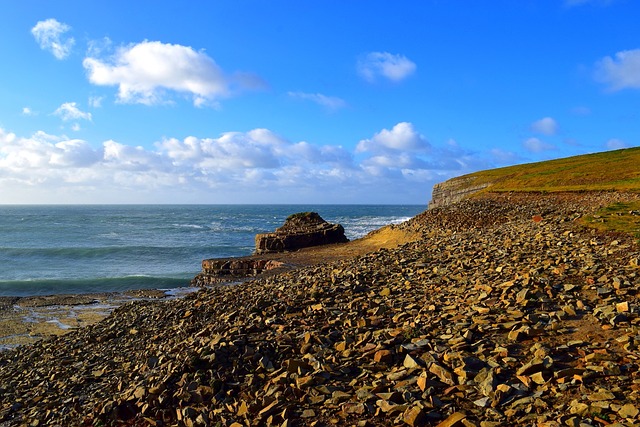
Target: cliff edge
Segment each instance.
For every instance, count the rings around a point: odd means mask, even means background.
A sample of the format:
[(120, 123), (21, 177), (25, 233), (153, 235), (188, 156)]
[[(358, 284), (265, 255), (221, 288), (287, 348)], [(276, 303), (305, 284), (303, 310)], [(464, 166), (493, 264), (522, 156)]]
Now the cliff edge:
[(429, 208), (443, 207), (458, 202), (475, 194), (489, 191), (493, 193), (511, 193), (534, 192), (545, 193), (606, 191), (607, 192), (640, 192), (640, 171), (637, 166), (640, 162), (640, 147), (631, 148), (563, 158), (547, 161), (517, 165), (481, 171), (453, 178), (434, 186)]

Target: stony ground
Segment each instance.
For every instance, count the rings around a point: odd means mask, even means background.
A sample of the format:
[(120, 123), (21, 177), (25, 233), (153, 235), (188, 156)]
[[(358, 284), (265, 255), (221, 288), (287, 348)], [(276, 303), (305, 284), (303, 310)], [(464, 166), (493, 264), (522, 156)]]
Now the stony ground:
[(71, 329), (84, 327), (95, 323), (105, 318), (117, 307), (133, 300), (167, 297), (165, 292), (157, 290), (139, 290), (120, 293), (110, 293), (16, 297), (0, 297), (0, 351), (20, 345), (32, 344), (42, 339), (67, 333)]
[(365, 255), (299, 269), (234, 286), (207, 289), (179, 300), (163, 302), (145, 301), (124, 305), (103, 321), (56, 338), (0, 354), (0, 425), (313, 426), (386, 426), (390, 425), (429, 426), (628, 426), (640, 424), (640, 322), (639, 318), (640, 250), (631, 236), (594, 233), (579, 226), (578, 219), (598, 206), (631, 196), (618, 194), (552, 196), (495, 196), (428, 211), (398, 228), (422, 236), (396, 249), (382, 249)]

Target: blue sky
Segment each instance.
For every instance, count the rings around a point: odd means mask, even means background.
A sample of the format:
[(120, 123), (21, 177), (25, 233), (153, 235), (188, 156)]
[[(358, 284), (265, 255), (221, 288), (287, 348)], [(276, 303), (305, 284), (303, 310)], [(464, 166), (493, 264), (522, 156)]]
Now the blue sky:
[(640, 3), (633, 0), (359, 1), (255, 1), (247, 0), (170, 2), (146, 1), (23, 0), (3, 2), (0, 22), (0, 203), (340, 203), (427, 204), (434, 183), (478, 170), (640, 145)]

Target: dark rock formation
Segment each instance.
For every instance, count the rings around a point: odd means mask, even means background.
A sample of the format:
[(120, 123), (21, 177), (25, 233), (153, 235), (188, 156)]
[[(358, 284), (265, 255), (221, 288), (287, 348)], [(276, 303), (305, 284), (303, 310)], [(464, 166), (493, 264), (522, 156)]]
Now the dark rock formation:
[(259, 275), (263, 272), (284, 266), (282, 262), (275, 260), (264, 259), (249, 257), (241, 258), (225, 258), (207, 259), (202, 261), (202, 272), (195, 277), (191, 282), (191, 286), (208, 286), (216, 284)]
[(332, 224), (322, 219), (318, 213), (312, 212), (304, 212), (291, 215), (286, 220), (283, 226), (276, 229), (274, 233), (257, 234), (255, 239), (256, 247), (255, 254), (261, 254), (278, 252), (293, 251), (307, 247), (337, 243), (349, 242), (344, 233), (344, 228), (339, 224)]

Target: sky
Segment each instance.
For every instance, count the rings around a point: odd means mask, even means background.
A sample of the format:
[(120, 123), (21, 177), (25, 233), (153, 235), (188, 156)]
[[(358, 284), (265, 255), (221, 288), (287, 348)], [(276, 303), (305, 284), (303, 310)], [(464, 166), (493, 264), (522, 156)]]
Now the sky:
[(635, 0), (395, 0), (294, 0), (123, 1), (119, 0), (3, 0), (0, 9), (0, 204), (164, 203), (405, 204), (427, 205), (433, 184), (475, 171), (640, 145), (640, 3)]

